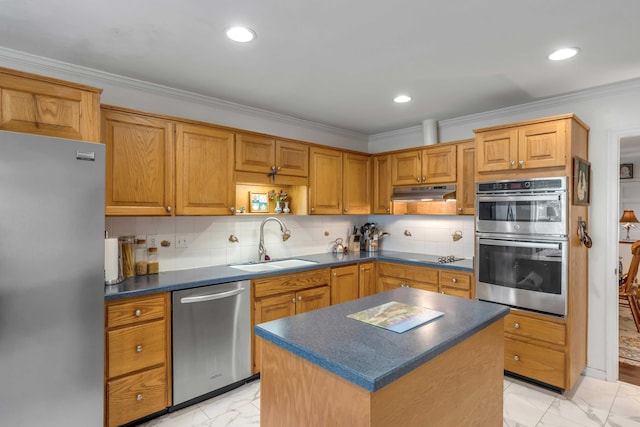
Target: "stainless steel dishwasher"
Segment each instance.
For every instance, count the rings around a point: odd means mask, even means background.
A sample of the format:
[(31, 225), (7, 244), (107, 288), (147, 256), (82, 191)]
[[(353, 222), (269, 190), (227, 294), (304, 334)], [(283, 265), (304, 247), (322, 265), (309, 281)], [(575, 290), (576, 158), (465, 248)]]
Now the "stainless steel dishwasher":
[(176, 291), (172, 294), (172, 340), (173, 362), (173, 406), (178, 405), (248, 378), (251, 373), (250, 280)]

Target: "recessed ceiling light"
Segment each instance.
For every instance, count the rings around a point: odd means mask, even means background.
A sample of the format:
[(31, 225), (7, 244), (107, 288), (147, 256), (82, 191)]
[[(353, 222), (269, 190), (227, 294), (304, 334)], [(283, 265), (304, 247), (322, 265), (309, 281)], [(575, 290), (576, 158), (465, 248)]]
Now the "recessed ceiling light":
[(256, 35), (254, 31), (247, 27), (239, 26), (235, 26), (226, 29), (226, 34), (228, 38), (234, 41), (244, 43), (249, 42), (255, 39)]
[(394, 102), (399, 103), (405, 103), (411, 101), (412, 98), (410, 96), (406, 95), (399, 95), (394, 98)]
[(564, 60), (571, 58), (579, 53), (580, 49), (575, 47), (571, 47), (569, 48), (563, 48), (555, 51), (548, 56), (548, 59), (555, 61)]

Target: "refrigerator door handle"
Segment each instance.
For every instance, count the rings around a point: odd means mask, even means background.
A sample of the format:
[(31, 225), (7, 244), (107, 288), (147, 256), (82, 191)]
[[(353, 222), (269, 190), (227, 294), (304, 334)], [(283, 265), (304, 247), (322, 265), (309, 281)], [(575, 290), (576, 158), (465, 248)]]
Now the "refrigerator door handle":
[(243, 292), (246, 288), (239, 288), (234, 290), (223, 292), (205, 295), (189, 297), (180, 298), (180, 302), (184, 304), (201, 302), (220, 299), (226, 298), (237, 295)]

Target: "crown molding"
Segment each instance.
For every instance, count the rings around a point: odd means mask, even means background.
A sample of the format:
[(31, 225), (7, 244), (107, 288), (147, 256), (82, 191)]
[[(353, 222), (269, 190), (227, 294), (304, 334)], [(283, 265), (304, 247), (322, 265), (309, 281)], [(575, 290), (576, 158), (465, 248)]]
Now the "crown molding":
[(131, 78), (31, 54), (6, 48), (0, 46), (0, 65), (31, 73), (47, 75), (64, 80), (79, 82), (98, 87), (103, 83), (118, 87), (133, 89), (148, 93), (166, 96), (211, 107), (237, 112), (255, 117), (334, 134), (367, 141), (368, 136), (361, 133), (303, 119), (212, 97)]
[(423, 129), (422, 125), (418, 125), (410, 127), (376, 134), (369, 136), (369, 142), (374, 142), (378, 140), (385, 140), (385, 139), (404, 135), (405, 134), (413, 134), (417, 132), (422, 133)]

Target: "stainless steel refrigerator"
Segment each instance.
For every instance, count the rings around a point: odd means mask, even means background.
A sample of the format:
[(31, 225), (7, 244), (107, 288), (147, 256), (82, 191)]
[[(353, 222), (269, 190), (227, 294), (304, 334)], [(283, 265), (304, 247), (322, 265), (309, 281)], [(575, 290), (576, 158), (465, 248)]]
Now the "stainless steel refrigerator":
[(103, 422), (104, 227), (105, 155), (104, 145), (28, 134), (0, 131), (0, 426), (101, 426)]

